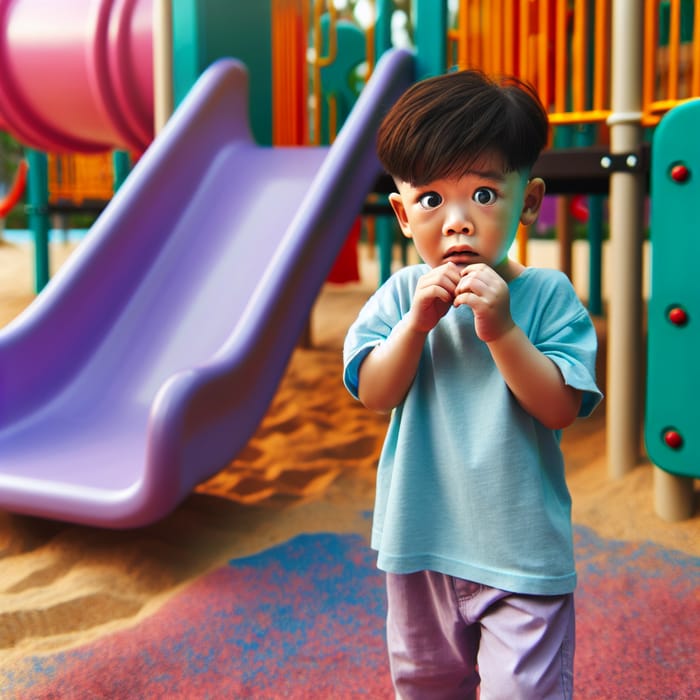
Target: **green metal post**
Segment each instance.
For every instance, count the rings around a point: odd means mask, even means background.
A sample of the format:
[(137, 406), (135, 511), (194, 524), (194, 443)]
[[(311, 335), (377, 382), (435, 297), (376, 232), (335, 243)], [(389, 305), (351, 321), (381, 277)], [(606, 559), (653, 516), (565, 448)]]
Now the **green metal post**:
[(26, 154), (28, 163), (27, 196), (27, 206), (29, 225), (34, 237), (35, 255), (35, 290), (38, 294), (48, 282), (50, 274), (49, 269), (49, 252), (48, 239), (50, 225), (48, 203), (48, 159), (45, 153), (36, 150), (28, 149)]
[(114, 178), (113, 189), (115, 193), (121, 186), (129, 174), (131, 166), (129, 152), (121, 150), (117, 150), (113, 152), (113, 172)]
[[(393, 224), (393, 214), (376, 216), (375, 221), (376, 244), (379, 266), (379, 281), (380, 285), (388, 279), (391, 274), (394, 229)], [(377, 5), (377, 18), (375, 26), (375, 53), (378, 58), (391, 47), (391, 18), (393, 11), (393, 0), (378, 0)]]
[(173, 76), (175, 105), (179, 104), (203, 71), (215, 60), (222, 57), (236, 57), (246, 64), (249, 74), (251, 128), (258, 143), (269, 145), (272, 141), (272, 19), (271, 0), (258, 0), (251, 2), (224, 0), (179, 0), (173, 3)]
[(413, 0), (413, 8), (414, 41), (416, 48), (416, 79), (420, 80), (427, 77), (443, 74), (447, 69), (447, 4), (444, 0), (437, 2), (433, 0)]
[(375, 48), (376, 57), (378, 58), (392, 46), (391, 29), (391, 20), (393, 12), (393, 0), (377, 0), (376, 9), (377, 14), (374, 28)]
[[(387, 280), (391, 274), (392, 269), (393, 249), (396, 227), (394, 215), (390, 214), (376, 217), (376, 244), (378, 252), (379, 268), (379, 284)], [(393, 0), (377, 0), (377, 18), (375, 26), (375, 53), (378, 58), (392, 46), (391, 29), (391, 20), (394, 8)], [(406, 240), (402, 236), (403, 251), (402, 260), (406, 265)], [(423, 3), (422, 13), (426, 13), (425, 7), (428, 3)], [(425, 41), (431, 41), (426, 36)], [(421, 41), (425, 40), (421, 36)]]
[(588, 231), (589, 257), (589, 292), (588, 307), (591, 314), (596, 315), (602, 315), (602, 258), (603, 236), (603, 205), (604, 197), (600, 195), (590, 195), (588, 203), (589, 212)]

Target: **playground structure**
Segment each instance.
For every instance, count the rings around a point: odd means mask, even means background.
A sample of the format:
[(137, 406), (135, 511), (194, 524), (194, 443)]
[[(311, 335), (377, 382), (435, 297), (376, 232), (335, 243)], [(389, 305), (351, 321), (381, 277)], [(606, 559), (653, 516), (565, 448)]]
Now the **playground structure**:
[[(555, 148), (545, 154), (537, 168), (553, 193), (591, 193), (591, 271), (600, 273), (602, 194), (610, 193), (611, 258), (616, 272), (607, 310), (609, 322), (607, 409), (608, 460), (613, 477), (627, 473), (638, 462), (643, 354), (641, 272), (641, 238), (649, 154), (645, 132), (678, 103), (700, 93), (699, 2), (647, 0), (642, 14), (638, 3), (620, 0), (522, 0), (516, 3), (460, 1), (456, 13), (450, 13), (446, 4), (415, 0), (415, 56), (412, 80), (444, 71), (453, 65), (516, 73), (536, 84), (555, 126)], [(0, 80), (0, 126), (14, 131), (26, 144), (42, 149), (98, 152), (107, 148), (130, 148), (141, 153), (167, 121), (174, 106), (181, 103), (204, 68), (220, 55), (234, 54), (248, 64), (251, 76), (251, 120), (258, 143), (280, 145), (321, 143), (324, 108), (329, 116), (329, 141), (346, 115), (338, 110), (337, 93), (323, 94), (319, 86), (338, 52), (339, 21), (333, 7), (299, 0), (273, 0), (235, 11), (232, 3), (210, 3), (208, 10), (194, 0), (172, 4), (167, 0), (83, 2), (93, 8), (81, 15), (80, 34), (97, 58), (94, 66), (78, 64), (79, 50), (72, 51), (73, 75), (86, 76), (77, 81), (81, 119), (96, 120), (88, 126), (70, 118), (58, 124), (49, 121), (59, 114), (66, 118), (61, 81), (68, 72), (55, 70), (53, 89), (47, 90), (24, 74), (52, 62), (36, 60), (49, 49), (32, 37), (32, 0), (0, 0), (1, 26), (16, 28), (0, 47), (15, 82)], [(365, 35), (367, 71), (390, 46), (391, 2), (374, 1), (375, 21)], [(662, 514), (672, 520), (687, 515), (689, 476), (685, 471), (679, 478), (660, 479)], [(567, 269), (567, 221), (563, 216), (559, 223), (563, 268)], [(315, 54), (310, 79), (306, 69), (306, 39), (314, 36)], [(45, 207), (46, 196), (29, 202), (37, 217)], [(313, 90), (315, 110), (309, 115), (303, 96)], [(68, 12), (53, 18), (59, 33)], [(221, 34), (224, 25), (231, 36), (224, 45)], [(17, 506), (13, 496), (5, 501), (7, 507)], [(382, 193), (381, 179), (373, 188)], [(311, 136), (304, 127), (312, 122)], [(593, 294), (600, 283), (590, 284)]]

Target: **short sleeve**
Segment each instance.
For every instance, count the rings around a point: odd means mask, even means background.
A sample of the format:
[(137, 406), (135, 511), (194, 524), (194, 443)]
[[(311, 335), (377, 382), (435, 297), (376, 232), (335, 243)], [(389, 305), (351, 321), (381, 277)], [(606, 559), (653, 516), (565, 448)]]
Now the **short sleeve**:
[(544, 282), (535, 293), (536, 301), (530, 296), (529, 302), (536, 311), (531, 315), (528, 334), (537, 348), (557, 365), (567, 385), (582, 391), (583, 395), (579, 416), (584, 417), (589, 415), (604, 397), (596, 384), (597, 333), (589, 314), (581, 302), (567, 277), (561, 272), (549, 270), (543, 275)]
[(387, 280), (368, 300), (347, 332), (343, 349), (343, 361), (344, 367), (343, 380), (347, 390), (358, 399), (359, 375), (360, 365), (373, 348), (385, 341), (406, 312), (410, 309), (414, 289), (418, 278), (424, 271), (425, 266), (409, 266), (400, 270)]
[(597, 338), (595, 329), (587, 312), (584, 310), (543, 343), (538, 343), (539, 349), (557, 365), (567, 385), (582, 391), (583, 395), (579, 416), (584, 417), (590, 415), (602, 399), (602, 394), (597, 386), (595, 376), (595, 361), (597, 350)]

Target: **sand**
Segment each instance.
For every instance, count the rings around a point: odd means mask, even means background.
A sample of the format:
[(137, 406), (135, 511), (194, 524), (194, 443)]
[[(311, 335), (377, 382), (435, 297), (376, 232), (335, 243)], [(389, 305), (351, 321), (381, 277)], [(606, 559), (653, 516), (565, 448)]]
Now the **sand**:
[[(10, 672), (14, 661), (26, 655), (48, 653), (86, 643), (110, 632), (138, 623), (198, 576), (234, 558), (258, 552), (302, 532), (352, 532), (368, 535), (374, 488), (375, 467), (387, 420), (362, 408), (347, 393), (341, 383), (341, 349), (344, 332), (375, 284), (372, 263), (364, 260), (364, 282), (342, 286), (325, 286), (315, 306), (311, 325), (312, 347), (297, 349), (268, 412), (247, 446), (230, 466), (199, 487), (174, 513), (155, 525), (134, 531), (114, 532), (37, 519), (0, 511), (0, 676)], [(652, 466), (642, 458), (636, 470), (617, 480), (609, 478), (605, 452), (605, 405), (590, 419), (578, 422), (566, 432), (563, 442), (574, 505), (574, 520), (608, 538), (651, 542), (700, 556), (700, 512), (682, 523), (665, 523), (654, 514), (652, 502)], [(31, 249), (28, 245), (0, 244), (0, 326), (6, 324), (31, 302), (33, 295)], [(54, 270), (72, 253), (73, 244), (55, 243), (50, 251)], [(605, 324), (599, 323), (604, 355)]]

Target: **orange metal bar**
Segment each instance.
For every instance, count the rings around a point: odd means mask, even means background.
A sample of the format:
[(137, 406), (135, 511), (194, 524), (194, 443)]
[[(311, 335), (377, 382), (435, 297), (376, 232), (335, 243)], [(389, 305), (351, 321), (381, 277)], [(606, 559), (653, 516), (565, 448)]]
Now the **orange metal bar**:
[(516, 234), (517, 248), (517, 256), (520, 263), (527, 266), (528, 262), (529, 227), (520, 223)]
[(502, 21), (503, 13), (502, 0), (494, 0), (489, 4), (490, 14), (486, 21), (491, 28), (491, 58), (489, 70), (494, 73), (499, 74), (503, 72), (503, 54), (502, 50), (503, 42), (502, 30), (503, 20)]
[(672, 100), (678, 99), (679, 90), (678, 89), (680, 65), (680, 0), (670, 0), (670, 7), (669, 46), (668, 92), (668, 98)]
[(503, 14), (503, 30), (504, 34), (503, 49), (503, 69), (504, 73), (511, 74), (515, 73), (515, 20), (514, 16), (515, 12), (508, 6)]
[(556, 24), (555, 31), (555, 104), (554, 108), (557, 113), (561, 114), (566, 112), (567, 80), (568, 65), (567, 52), (567, 0), (557, 0), (555, 20)]
[(593, 42), (594, 46), (593, 101), (593, 110), (600, 110), (604, 108), (607, 92), (607, 77), (609, 73), (609, 35), (610, 17), (608, 0), (596, 0), (595, 7), (595, 21)]
[(471, 3), (469, 11), (469, 22), (470, 32), (467, 40), (469, 51), (468, 66), (473, 67), (484, 68), (483, 26), (481, 18), (481, 8), (478, 0)]
[(528, 18), (529, 16), (529, 0), (521, 0), (520, 5), (519, 56), (519, 75), (523, 78), (528, 78), (528, 48), (529, 26)]
[(549, 3), (545, 0), (539, 0), (537, 56), (538, 60), (538, 80), (537, 85), (539, 94), (542, 101), (546, 108), (549, 108), (550, 102), (550, 83), (549, 79), (550, 63), (550, 58), (548, 54), (550, 39), (549, 14)]
[(576, 0), (574, 7), (574, 25), (572, 41), (572, 62), (573, 104), (574, 111), (585, 111), (587, 81), (586, 76), (588, 49), (587, 42), (587, 12), (586, 3), (582, 0)]
[(654, 92), (656, 73), (658, 42), (658, 25), (657, 20), (658, 5), (657, 7), (658, 0), (646, 0), (645, 4), (644, 29), (643, 85), (643, 112), (648, 114), (649, 108), (655, 97)]

